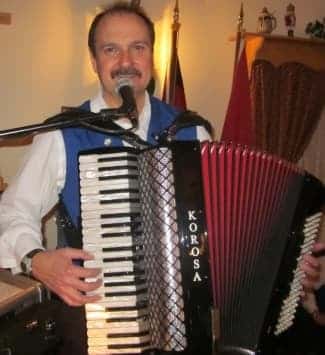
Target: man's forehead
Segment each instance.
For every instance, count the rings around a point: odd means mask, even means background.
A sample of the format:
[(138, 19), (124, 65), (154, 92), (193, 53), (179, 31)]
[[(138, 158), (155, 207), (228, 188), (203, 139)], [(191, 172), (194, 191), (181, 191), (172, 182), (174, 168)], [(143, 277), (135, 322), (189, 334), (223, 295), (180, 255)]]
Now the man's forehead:
[(131, 13), (116, 13), (112, 14), (108, 14), (103, 17), (99, 23), (96, 30), (96, 37), (101, 34), (110, 35), (136, 34), (140, 34), (144, 37), (150, 38), (149, 30), (146, 24), (143, 19), (139, 16), (135, 14)]

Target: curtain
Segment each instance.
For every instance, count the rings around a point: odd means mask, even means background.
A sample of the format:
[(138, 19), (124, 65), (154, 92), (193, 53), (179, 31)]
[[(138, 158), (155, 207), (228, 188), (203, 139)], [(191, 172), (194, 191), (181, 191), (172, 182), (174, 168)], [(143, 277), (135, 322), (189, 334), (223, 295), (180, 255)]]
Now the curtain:
[(325, 104), (325, 71), (316, 71), (308, 67), (303, 64), (294, 62), (284, 63), (279, 66), (275, 66), (270, 62), (266, 60), (255, 60), (252, 65), (251, 74), (252, 118), (256, 136), (256, 141), (257, 147), (282, 157), (290, 161), (297, 163), (302, 156), (314, 133), (320, 120), (321, 112)]

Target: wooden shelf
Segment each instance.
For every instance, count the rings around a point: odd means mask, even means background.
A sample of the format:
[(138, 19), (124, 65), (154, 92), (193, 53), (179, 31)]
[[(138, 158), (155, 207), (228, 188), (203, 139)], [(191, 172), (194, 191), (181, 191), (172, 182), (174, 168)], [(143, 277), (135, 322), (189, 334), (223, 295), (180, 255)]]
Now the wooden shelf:
[(325, 71), (325, 40), (321, 39), (313, 38), (293, 37), (278, 35), (249, 32), (242, 32), (241, 37), (245, 43), (245, 47), (249, 74), (250, 75), (252, 63), (256, 60), (269, 60), (273, 65), (278, 66), (288, 62), (296, 62), (301, 63), (316, 71)]
[(325, 45), (325, 40), (323, 39), (316, 38), (300, 37), (292, 37), (274, 34), (255, 33), (253, 32), (243, 32), (242, 37), (243, 39), (251, 37), (262, 37), (266, 39), (267, 40), (281, 41), (285, 41), (293, 43), (297, 43), (301, 42), (306, 44)]
[[(323, 39), (318, 38), (298, 37), (292, 37), (274, 34), (270, 34), (254, 32), (249, 32), (243, 31), (241, 34), (241, 38), (244, 39), (251, 37), (260, 37), (269, 40), (281, 41), (296, 42), (300, 42), (319, 45), (325, 45), (325, 40)], [(237, 36), (236, 35), (232, 35), (229, 37), (229, 41), (236, 41)]]

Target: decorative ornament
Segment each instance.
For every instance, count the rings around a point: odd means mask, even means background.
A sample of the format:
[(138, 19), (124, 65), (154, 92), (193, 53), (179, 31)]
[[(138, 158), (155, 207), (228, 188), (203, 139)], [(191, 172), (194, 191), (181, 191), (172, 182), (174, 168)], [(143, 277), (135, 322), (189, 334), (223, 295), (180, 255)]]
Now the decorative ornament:
[(325, 16), (322, 21), (316, 20), (313, 22), (309, 22), (306, 27), (305, 32), (306, 34), (310, 35), (311, 38), (316, 38), (325, 39)]
[(270, 34), (277, 26), (277, 21), (273, 14), (269, 12), (267, 8), (265, 7), (264, 7), (261, 12), (258, 18), (258, 25), (257, 32), (262, 33)]
[(289, 37), (293, 37), (294, 35), (294, 29), (296, 25), (296, 19), (295, 10), (295, 6), (291, 3), (287, 6), (286, 11), (286, 13), (284, 17), (285, 23), (286, 29), (287, 27), (287, 32)]

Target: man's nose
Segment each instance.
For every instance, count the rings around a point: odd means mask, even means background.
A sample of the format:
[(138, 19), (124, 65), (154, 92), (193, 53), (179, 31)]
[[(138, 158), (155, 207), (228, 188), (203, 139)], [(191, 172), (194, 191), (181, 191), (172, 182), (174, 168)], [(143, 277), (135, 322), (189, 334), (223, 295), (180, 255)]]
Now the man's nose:
[(119, 59), (120, 61), (120, 65), (124, 66), (128, 66), (130, 65), (132, 61), (132, 57), (129, 49), (125, 49), (121, 51), (121, 54)]

